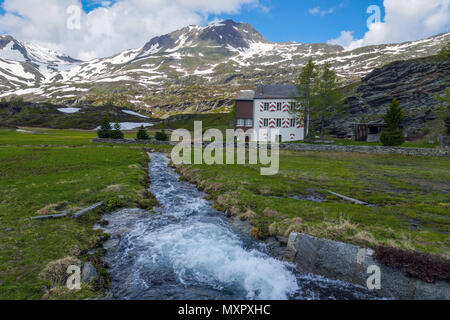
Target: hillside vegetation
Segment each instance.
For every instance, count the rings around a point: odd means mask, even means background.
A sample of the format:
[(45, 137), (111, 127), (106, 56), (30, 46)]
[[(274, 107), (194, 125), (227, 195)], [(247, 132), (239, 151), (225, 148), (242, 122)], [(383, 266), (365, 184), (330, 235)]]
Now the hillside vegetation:
[(151, 122), (152, 120), (143, 118), (135, 115), (131, 115), (124, 112), (125, 108), (120, 108), (112, 105), (88, 106), (83, 105), (74, 107), (81, 110), (73, 113), (67, 113), (57, 110), (61, 108), (66, 108), (66, 106), (47, 103), (35, 103), (25, 102), (21, 100), (7, 102), (5, 101), (0, 103), (0, 127), (31, 127), (61, 129), (87, 129), (92, 130), (98, 127), (106, 114), (112, 122)]

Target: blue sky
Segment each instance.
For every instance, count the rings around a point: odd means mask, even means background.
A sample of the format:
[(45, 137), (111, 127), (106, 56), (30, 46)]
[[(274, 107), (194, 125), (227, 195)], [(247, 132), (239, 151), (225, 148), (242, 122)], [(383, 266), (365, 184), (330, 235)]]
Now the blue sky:
[[(309, 1), (293, 0), (285, 0), (281, 1), (270, 0), (261, 2), (270, 9), (268, 12), (260, 9), (244, 9), (240, 14), (234, 15), (224, 15), (219, 17), (224, 18), (231, 18), (240, 21), (249, 23), (257, 29), (263, 36), (269, 40), (279, 42), (286, 41), (307, 42), (327, 42), (327, 40), (338, 37), (342, 30), (351, 30), (355, 32), (354, 35), (359, 38), (363, 36), (367, 30), (366, 22), (369, 16), (366, 12), (369, 5), (379, 5), (381, 9), (383, 0), (313, 0)], [(310, 14), (309, 10), (319, 7), (323, 14)]]
[[(361, 38), (367, 31), (366, 22), (369, 16), (366, 12), (369, 5), (378, 5), (382, 11), (382, 16), (384, 15), (383, 4), (383, 0), (260, 0), (260, 6), (249, 5), (243, 6), (239, 14), (234, 14), (210, 15), (209, 18), (232, 19), (236, 21), (248, 23), (254, 27), (266, 38), (271, 41), (279, 42), (292, 41), (309, 43), (320, 42), (326, 42), (330, 39), (337, 38), (342, 30), (353, 30), (355, 38)], [(100, 6), (101, 1), (83, 0), (82, 2), (85, 10), (89, 11)], [(319, 8), (320, 13), (314, 14), (308, 12), (315, 8)]]

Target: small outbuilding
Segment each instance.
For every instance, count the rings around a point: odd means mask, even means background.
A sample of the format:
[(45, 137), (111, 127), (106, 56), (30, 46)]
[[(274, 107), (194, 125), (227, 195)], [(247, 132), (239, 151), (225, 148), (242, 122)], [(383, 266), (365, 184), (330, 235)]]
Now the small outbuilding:
[(386, 123), (356, 123), (358, 124), (354, 124), (354, 141), (379, 142), (380, 138), (382, 129), (386, 127)]

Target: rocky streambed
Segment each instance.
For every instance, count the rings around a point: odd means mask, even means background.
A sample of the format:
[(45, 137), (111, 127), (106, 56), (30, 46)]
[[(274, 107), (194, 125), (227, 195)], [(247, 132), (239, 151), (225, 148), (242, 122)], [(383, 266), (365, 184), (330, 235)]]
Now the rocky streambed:
[(231, 225), (222, 212), (213, 209), (210, 202), (205, 199), (205, 194), (196, 189), (194, 185), (180, 180), (178, 174), (168, 166), (169, 160), (164, 153), (151, 153), (149, 169), (151, 181), (150, 191), (155, 195), (161, 205), (154, 213), (138, 209), (123, 209), (105, 217), (110, 223), (103, 229), (112, 236), (105, 244), (106, 253), (103, 259), (111, 276), (111, 287), (107, 297), (111, 299), (176, 299), (180, 300), (207, 299), (269, 299), (376, 299), (376, 295), (363, 287), (308, 274), (303, 274), (297, 271), (294, 265), (273, 257), (267, 244), (254, 240), (241, 231), (246, 228), (237, 222)]

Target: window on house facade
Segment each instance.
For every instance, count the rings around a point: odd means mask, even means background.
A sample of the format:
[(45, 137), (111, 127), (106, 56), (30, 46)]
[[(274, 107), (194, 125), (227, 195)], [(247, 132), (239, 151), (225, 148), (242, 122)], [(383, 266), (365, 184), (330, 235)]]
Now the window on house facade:
[(290, 101), (290, 107), (291, 111), (294, 111), (296, 108), (296, 102), (292, 101), (291, 103)]
[(295, 127), (296, 123), (295, 119), (290, 119), (290, 127)]
[(246, 119), (245, 122), (245, 127), (253, 127), (253, 120), (251, 119)]
[(282, 109), (282, 104), (283, 103), (279, 102), (277, 104), (277, 111), (281, 111)]
[(268, 119), (266, 118), (267, 119), (263, 119), (263, 125), (264, 127), (268, 127)]
[(269, 109), (269, 103), (265, 102), (267, 103), (264, 103), (264, 111), (268, 111)]
[(282, 125), (282, 119), (276, 119), (276, 125), (277, 127), (281, 127)]
[(237, 119), (237, 126), (240, 127), (244, 127), (245, 125), (245, 119)]

